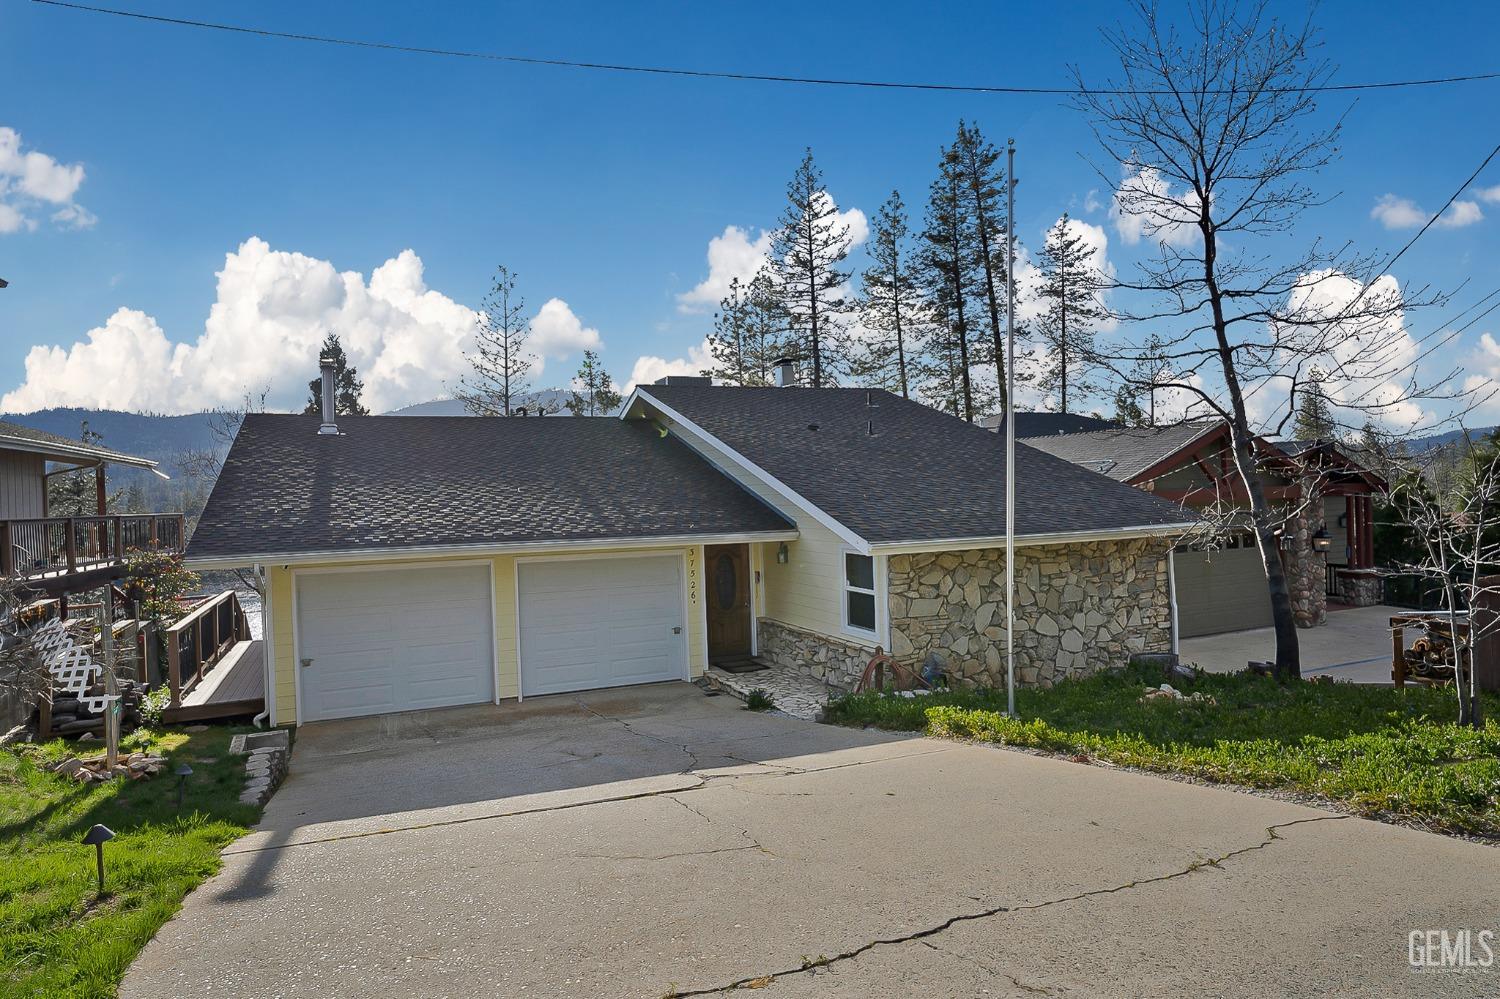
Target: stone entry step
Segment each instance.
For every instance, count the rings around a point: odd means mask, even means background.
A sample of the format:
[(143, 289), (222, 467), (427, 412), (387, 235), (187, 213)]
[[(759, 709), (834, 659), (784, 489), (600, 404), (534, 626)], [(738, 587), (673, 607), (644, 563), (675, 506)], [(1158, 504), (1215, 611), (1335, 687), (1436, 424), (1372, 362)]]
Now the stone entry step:
[(827, 702), (836, 692), (821, 682), (796, 669), (772, 665), (757, 672), (737, 674), (712, 666), (705, 672), (705, 678), (712, 686), (743, 701), (755, 690), (763, 690), (771, 696), (775, 709), (787, 715), (809, 721), (820, 721)]

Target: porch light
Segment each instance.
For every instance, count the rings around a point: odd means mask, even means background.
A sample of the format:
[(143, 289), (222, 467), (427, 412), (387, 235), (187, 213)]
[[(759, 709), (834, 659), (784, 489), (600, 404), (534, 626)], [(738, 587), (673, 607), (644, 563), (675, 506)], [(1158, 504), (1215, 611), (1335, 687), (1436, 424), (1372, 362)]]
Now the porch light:
[(776, 562), (779, 564), (787, 564), (789, 560), (789, 550), (786, 542), (781, 542), (776, 553)]
[(1317, 552), (1324, 553), (1328, 552), (1331, 548), (1332, 537), (1323, 524), (1311, 537), (1311, 542), (1313, 550)]
[(114, 832), (102, 824), (96, 824), (89, 829), (83, 840), (84, 845), (95, 845), (96, 851), (98, 894), (102, 896), (104, 892), (104, 875), (103, 844), (117, 836)]

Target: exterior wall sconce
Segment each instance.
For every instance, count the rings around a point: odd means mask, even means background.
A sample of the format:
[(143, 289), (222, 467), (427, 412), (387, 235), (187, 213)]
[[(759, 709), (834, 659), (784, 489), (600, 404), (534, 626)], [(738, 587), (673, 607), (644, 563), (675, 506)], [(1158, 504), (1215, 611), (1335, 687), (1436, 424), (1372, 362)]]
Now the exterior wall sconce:
[(1324, 524), (1311, 537), (1312, 550), (1322, 553), (1330, 551), (1332, 539)]
[(779, 564), (787, 564), (789, 561), (789, 549), (786, 542), (781, 542), (778, 547), (776, 554), (776, 562)]

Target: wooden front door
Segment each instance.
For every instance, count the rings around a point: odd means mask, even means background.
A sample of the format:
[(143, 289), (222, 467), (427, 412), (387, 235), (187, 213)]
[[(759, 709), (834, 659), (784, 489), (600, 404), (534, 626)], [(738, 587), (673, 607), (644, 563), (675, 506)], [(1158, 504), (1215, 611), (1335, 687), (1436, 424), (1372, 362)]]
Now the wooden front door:
[(748, 546), (740, 545), (707, 546), (705, 552), (705, 585), (708, 651), (710, 661), (737, 656), (748, 656), (751, 651), (751, 599), (749, 573)]

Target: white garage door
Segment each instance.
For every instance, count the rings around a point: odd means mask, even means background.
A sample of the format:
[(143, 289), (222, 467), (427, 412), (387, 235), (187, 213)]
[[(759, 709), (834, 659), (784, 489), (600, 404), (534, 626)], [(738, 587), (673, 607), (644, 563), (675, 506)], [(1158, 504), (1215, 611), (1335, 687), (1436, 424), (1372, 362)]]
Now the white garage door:
[(686, 626), (680, 555), (524, 562), (519, 565), (519, 593), (521, 688), (522, 696), (687, 678)]
[(297, 577), (297, 641), (299, 657), (312, 663), (300, 665), (302, 721), (493, 701), (494, 653), (489, 565), (459, 566), (302, 574)]

